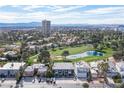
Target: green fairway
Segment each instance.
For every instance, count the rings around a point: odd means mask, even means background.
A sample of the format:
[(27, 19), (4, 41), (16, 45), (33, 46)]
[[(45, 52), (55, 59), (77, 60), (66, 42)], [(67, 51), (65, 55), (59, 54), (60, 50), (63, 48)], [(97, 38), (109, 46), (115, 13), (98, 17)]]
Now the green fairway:
[[(70, 55), (75, 54), (81, 53), (85, 52), (89, 50), (94, 50), (96, 49), (92, 48), (93, 47), (89, 45), (87, 46), (82, 45), (84, 46), (72, 47), (68, 47), (64, 48), (61, 50), (57, 48), (56, 51), (49, 50), (51, 55), (51, 58), (53, 62), (63, 62), (63, 57), (61, 55), (63, 51), (68, 50), (70, 54)], [(107, 58), (112, 56), (113, 52), (113, 50), (111, 49), (104, 49), (100, 52), (104, 52), (104, 56), (90, 56), (82, 58), (72, 59), (74, 60), (67, 60), (73, 62), (77, 62), (82, 60), (83, 61), (89, 62), (94, 61), (107, 59)], [(37, 54), (35, 55), (34, 55), (30, 57), (29, 56), (28, 63), (30, 65), (37, 62), (38, 54)]]
[(61, 50), (57, 48), (55, 50), (57, 51), (54, 51), (50, 50), (50, 54), (55, 56), (59, 56), (63, 53), (62, 52), (66, 50), (69, 51), (70, 55), (75, 54), (82, 53), (86, 51), (91, 50), (93, 49), (91, 45), (88, 45), (84, 46), (86, 45), (82, 45), (80, 46), (72, 47), (68, 47), (64, 48)]
[(109, 57), (111, 57), (113, 53), (112, 49), (104, 49), (103, 51), (104, 53), (105, 51), (104, 56), (90, 56), (82, 58), (71, 60), (74, 62), (76, 62), (82, 60), (88, 62), (100, 60), (104, 60), (108, 58)]
[[(112, 49), (104, 49), (103, 52), (104, 52), (104, 56), (90, 56), (82, 58), (79, 58), (71, 60), (70, 61), (75, 62), (82, 61), (80, 60), (88, 62), (94, 61), (107, 59), (107, 58), (112, 56), (113, 52)], [(64, 61), (62, 60), (58, 60), (56, 59), (53, 61), (57, 62)], [(93, 50), (95, 49), (90, 49)], [(82, 52), (77, 52), (80, 53)], [(85, 51), (84, 50), (84, 52), (85, 52)], [(75, 53), (76, 53), (76, 52), (75, 51)]]

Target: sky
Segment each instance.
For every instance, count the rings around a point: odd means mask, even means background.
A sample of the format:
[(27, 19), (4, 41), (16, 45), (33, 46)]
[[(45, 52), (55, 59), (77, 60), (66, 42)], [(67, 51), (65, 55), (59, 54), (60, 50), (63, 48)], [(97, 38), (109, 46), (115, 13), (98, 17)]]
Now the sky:
[(36, 22), (40, 22), (45, 19), (49, 20), (53, 23), (51, 24), (124, 24), (124, 6), (118, 5), (81, 5), (52, 5), (54, 6), (46, 5), (4, 5), (6, 6), (2, 5), (4, 6), (0, 6), (0, 23), (19, 23)]

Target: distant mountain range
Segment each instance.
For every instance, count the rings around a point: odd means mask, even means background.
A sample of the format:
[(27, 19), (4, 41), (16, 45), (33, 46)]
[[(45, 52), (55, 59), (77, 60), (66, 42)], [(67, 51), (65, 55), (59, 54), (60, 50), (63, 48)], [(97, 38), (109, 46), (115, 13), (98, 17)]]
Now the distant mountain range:
[(36, 27), (41, 26), (41, 23), (39, 22), (32, 22), (28, 23), (0, 23), (0, 28), (9, 27)]
[[(40, 22), (30, 22), (28, 23), (0, 23), (0, 27), (35, 27), (42, 26), (42, 23)], [(86, 25), (88, 24), (52, 24), (52, 26), (79, 26)]]
[[(30, 22), (28, 23), (0, 23), (0, 28), (7, 28), (11, 27), (9, 28), (17, 27), (21, 28), (21, 27), (25, 28), (36, 27), (41, 27), (42, 25), (42, 23), (40, 22)], [(122, 24), (94, 24), (96, 25), (92, 24), (52, 24), (52, 26), (95, 26), (96, 27), (97, 26), (102, 27), (100, 26), (104, 27), (109, 26), (110, 27), (117, 26), (124, 27), (124, 25)]]

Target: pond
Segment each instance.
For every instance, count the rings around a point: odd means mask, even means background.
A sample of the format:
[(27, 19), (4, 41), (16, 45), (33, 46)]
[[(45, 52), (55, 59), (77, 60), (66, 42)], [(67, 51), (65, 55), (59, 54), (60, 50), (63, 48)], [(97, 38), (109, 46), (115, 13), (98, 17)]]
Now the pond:
[(103, 56), (104, 54), (105, 53), (94, 51), (86, 51), (86, 52), (78, 54), (70, 55), (65, 58), (70, 59), (74, 59), (81, 58), (89, 56)]

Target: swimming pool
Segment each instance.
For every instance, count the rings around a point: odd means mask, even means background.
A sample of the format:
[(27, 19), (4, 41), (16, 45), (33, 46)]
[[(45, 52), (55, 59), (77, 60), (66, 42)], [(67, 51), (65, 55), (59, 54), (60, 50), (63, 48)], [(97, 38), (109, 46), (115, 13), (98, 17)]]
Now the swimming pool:
[(86, 52), (78, 54), (70, 55), (65, 58), (70, 59), (74, 59), (81, 58), (89, 56), (103, 56), (104, 54), (105, 53), (94, 51), (86, 51)]

